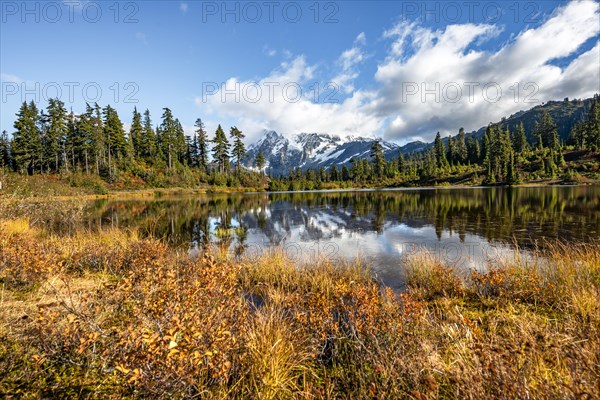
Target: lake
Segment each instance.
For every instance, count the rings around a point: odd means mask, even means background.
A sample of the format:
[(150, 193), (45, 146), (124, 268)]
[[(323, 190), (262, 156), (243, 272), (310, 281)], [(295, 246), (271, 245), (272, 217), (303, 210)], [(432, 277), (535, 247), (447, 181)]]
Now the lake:
[[(469, 188), (379, 190), (275, 193), (218, 194), (211, 195), (92, 201), (84, 207), (82, 220), (86, 227), (93, 230), (104, 227), (137, 228), (141, 235), (160, 238), (193, 254), (199, 253), (208, 244), (220, 244), (236, 254), (255, 255), (274, 247), (283, 248), (287, 257), (308, 263), (318, 257), (351, 259), (359, 256), (369, 263), (378, 279), (391, 287), (400, 288), (403, 282), (402, 258), (424, 249), (446, 262), (467, 269), (483, 265), (480, 261), (511, 253), (515, 245), (526, 249), (544, 245), (549, 239), (580, 243), (599, 240), (600, 232), (600, 186), (574, 186), (569, 187)], [(51, 218), (46, 224), (54, 230), (66, 232), (73, 228), (67, 222)]]

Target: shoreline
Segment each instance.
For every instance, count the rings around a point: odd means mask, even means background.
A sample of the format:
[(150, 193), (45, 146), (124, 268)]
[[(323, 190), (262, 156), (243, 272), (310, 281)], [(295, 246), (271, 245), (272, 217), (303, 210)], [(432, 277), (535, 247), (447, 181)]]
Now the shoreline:
[(562, 183), (555, 181), (547, 182), (531, 182), (514, 185), (470, 185), (408, 186), (386, 187), (364, 187), (321, 189), (289, 191), (277, 191), (259, 190), (255, 188), (198, 187), (194, 188), (174, 187), (170, 188), (155, 188), (111, 191), (105, 194), (91, 194), (55, 195), (23, 196), (7, 194), (0, 194), (0, 201), (10, 202), (26, 199), (33, 202), (52, 201), (85, 200), (89, 201), (98, 200), (118, 200), (122, 199), (173, 196), (208, 195), (249, 194), (279, 194), (312, 193), (358, 192), (381, 191), (403, 191), (436, 190), (479, 189), (502, 188), (531, 188), (592, 186), (600, 184), (598, 181), (582, 183)]

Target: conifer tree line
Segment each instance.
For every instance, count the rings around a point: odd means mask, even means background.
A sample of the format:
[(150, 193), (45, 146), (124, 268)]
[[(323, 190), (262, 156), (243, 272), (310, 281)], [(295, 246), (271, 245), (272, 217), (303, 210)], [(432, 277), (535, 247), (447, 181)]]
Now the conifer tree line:
[[(0, 169), (27, 174), (74, 172), (98, 175), (108, 180), (122, 172), (138, 173), (140, 165), (173, 174), (182, 174), (187, 169), (196, 171), (208, 183), (229, 184), (232, 179), (240, 185), (242, 175), (251, 173), (243, 169), (242, 162), (247, 158), (243, 132), (232, 126), (227, 134), (220, 124), (211, 138), (201, 119), (195, 120), (193, 136), (186, 136), (182, 125), (169, 108), (164, 108), (159, 123), (154, 123), (148, 110), (142, 113), (135, 107), (133, 111), (130, 130), (126, 132), (117, 111), (109, 105), (102, 107), (97, 104), (86, 104), (85, 113), (78, 115), (67, 111), (63, 102), (58, 99), (49, 99), (46, 110), (42, 110), (33, 102), (23, 102), (16, 116), (12, 138), (4, 131), (0, 137)], [(573, 126), (569, 138), (563, 143), (551, 115), (544, 111), (530, 132), (526, 132), (522, 124), (510, 129), (499, 124), (490, 124), (481, 138), (469, 135), (461, 128), (456, 135), (443, 139), (438, 131), (433, 143), (423, 151), (406, 155), (401, 153), (393, 159), (386, 159), (382, 143), (375, 140), (368, 157), (351, 159), (349, 164), (317, 169), (292, 169), (286, 177), (271, 177), (271, 189), (280, 190), (317, 187), (319, 182), (345, 182), (356, 185), (386, 181), (394, 183), (431, 181), (457, 173), (483, 174), (483, 184), (512, 184), (520, 182), (524, 175), (551, 178), (562, 172), (565, 165), (564, 155), (566, 148), (583, 152), (600, 152), (600, 98), (597, 94), (591, 103), (587, 116)], [(254, 166), (263, 174), (267, 160), (260, 150), (254, 160)]]
[(381, 183), (386, 180), (390, 182), (423, 182), (460, 172), (464, 174), (471, 171), (483, 170), (483, 184), (515, 184), (521, 182), (524, 173), (542, 178), (555, 178), (565, 165), (563, 154), (567, 146), (571, 149), (592, 152), (600, 152), (600, 97), (595, 96), (587, 117), (573, 126), (569, 138), (565, 143), (561, 142), (556, 125), (548, 112), (543, 113), (531, 132), (526, 132), (522, 123), (512, 130), (507, 127), (503, 128), (498, 124), (490, 124), (481, 138), (466, 135), (462, 127), (456, 136), (450, 136), (444, 141), (438, 131), (432, 146), (423, 151), (406, 155), (401, 153), (394, 159), (386, 160), (380, 141), (374, 141), (368, 158), (352, 158), (349, 166), (314, 169), (303, 170), (298, 168), (291, 170), (288, 177), (282, 178), (272, 184), (279, 190), (293, 190), (317, 187), (309, 182), (320, 183), (324, 182), (343, 181), (355, 184)]
[[(11, 169), (22, 174), (51, 173), (77, 171), (89, 174), (96, 174), (106, 178), (116, 175), (120, 171), (130, 171), (133, 165), (140, 162), (169, 171), (182, 167), (195, 168), (207, 174), (214, 170), (227, 175), (232, 171), (229, 159), (235, 159), (235, 171), (241, 171), (241, 161), (247, 156), (243, 141), (244, 135), (237, 127), (231, 127), (228, 138), (220, 124), (213, 139), (209, 138), (204, 124), (199, 117), (195, 122), (193, 136), (186, 136), (182, 125), (169, 108), (164, 108), (159, 124), (153, 124), (149, 110), (141, 112), (134, 108), (129, 132), (126, 132), (117, 111), (109, 105), (102, 107), (97, 104), (86, 104), (85, 112), (79, 116), (67, 111), (62, 100), (50, 99), (46, 110), (40, 110), (34, 102), (23, 102), (16, 116), (12, 138), (5, 131), (0, 138), (0, 167)], [(231, 149), (230, 139), (234, 145)]]

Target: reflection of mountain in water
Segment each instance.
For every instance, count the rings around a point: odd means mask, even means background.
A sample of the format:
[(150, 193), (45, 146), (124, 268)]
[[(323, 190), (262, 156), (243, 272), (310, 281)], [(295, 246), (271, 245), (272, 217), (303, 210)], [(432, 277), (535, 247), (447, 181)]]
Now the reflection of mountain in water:
[[(98, 201), (90, 205), (86, 212), (86, 226), (90, 228), (112, 225), (137, 228), (141, 234), (166, 239), (174, 245), (185, 245), (191, 242), (205, 243), (209, 238), (228, 239), (239, 236), (260, 237), (273, 244), (286, 240), (313, 241), (334, 240), (344, 235), (360, 236), (370, 233), (381, 235), (388, 230), (401, 224), (414, 229), (432, 227), (435, 233), (431, 239), (440, 239), (444, 234), (457, 235), (462, 240), (470, 234), (492, 242), (509, 242), (514, 240), (526, 245), (543, 238), (585, 241), (598, 238), (600, 230), (600, 187), (549, 187), (545, 188), (499, 188), (334, 192), (219, 195), (195, 198), (112, 201)], [(52, 221), (50, 225), (56, 230), (65, 230), (60, 221)]]
[[(89, 204), (79, 225), (91, 230), (113, 226), (136, 228), (140, 235), (160, 238), (175, 246), (200, 248), (210, 242), (217, 242), (239, 252), (252, 248), (265, 249), (272, 246), (287, 247), (309, 260), (319, 255), (351, 258), (360, 255), (369, 259), (377, 275), (390, 286), (400, 287), (403, 281), (400, 259), (416, 246), (423, 246), (446, 260), (470, 267), (477, 265), (473, 261), (489, 256), (486, 249), (487, 244), (497, 244), (504, 249), (515, 241), (521, 246), (543, 245), (543, 239), (555, 239), (582, 242), (598, 239), (600, 230), (600, 187), (552, 187), (548, 188), (502, 188), (329, 192), (218, 195), (211, 196), (117, 201), (97, 201)], [(57, 232), (67, 233), (79, 227), (59, 216), (48, 221), (47, 227)], [(450, 256), (448, 252), (459, 252), (459, 257)]]

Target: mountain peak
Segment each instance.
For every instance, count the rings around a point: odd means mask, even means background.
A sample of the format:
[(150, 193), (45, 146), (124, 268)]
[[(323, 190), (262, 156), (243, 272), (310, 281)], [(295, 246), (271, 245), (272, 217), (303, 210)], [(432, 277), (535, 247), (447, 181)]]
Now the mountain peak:
[[(334, 134), (310, 132), (304, 132), (287, 137), (272, 130), (264, 130), (260, 139), (255, 143), (249, 146), (248, 155), (244, 163), (247, 167), (252, 167), (259, 150), (267, 159), (267, 171), (275, 175), (285, 175), (292, 169), (299, 167), (303, 169), (313, 168), (318, 169), (322, 167), (327, 169), (333, 165), (341, 166), (349, 163), (352, 158), (361, 157), (369, 157), (372, 144), (376, 139), (361, 137), (342, 137)], [(387, 158), (394, 157), (398, 150), (398, 145), (388, 142), (382, 141)]]

